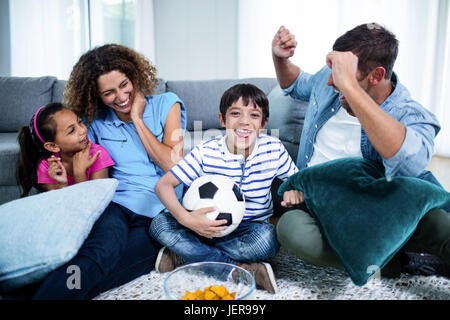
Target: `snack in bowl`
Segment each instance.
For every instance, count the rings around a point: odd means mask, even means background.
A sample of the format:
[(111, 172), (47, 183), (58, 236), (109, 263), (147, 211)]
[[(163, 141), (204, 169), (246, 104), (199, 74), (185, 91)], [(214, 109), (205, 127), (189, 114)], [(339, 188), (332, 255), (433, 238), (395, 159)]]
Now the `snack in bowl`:
[(220, 262), (210, 262), (200, 262), (188, 264), (177, 268), (170, 273), (163, 282), (163, 288), (167, 298), (171, 300), (194, 300), (225, 299), (242, 300), (251, 299), (256, 284), (253, 275), (248, 271), (236, 265)]
[(222, 285), (220, 286), (217, 285), (213, 285), (205, 288), (202, 292), (199, 288), (194, 292), (190, 292), (186, 290), (185, 295), (180, 300), (235, 300), (236, 291), (231, 293)]

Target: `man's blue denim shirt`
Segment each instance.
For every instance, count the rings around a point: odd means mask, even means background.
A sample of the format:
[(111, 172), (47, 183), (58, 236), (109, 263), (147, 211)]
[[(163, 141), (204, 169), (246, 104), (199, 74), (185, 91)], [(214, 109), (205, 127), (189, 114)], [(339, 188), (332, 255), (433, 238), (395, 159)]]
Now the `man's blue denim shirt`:
[[(386, 99), (380, 107), (389, 115), (403, 124), (406, 128), (406, 137), (399, 151), (392, 157), (388, 159), (382, 158), (372, 145), (363, 129), (361, 136), (361, 150), (364, 158), (382, 162), (385, 168), (385, 174), (387, 178), (395, 176), (402, 176), (421, 177), (427, 180), (425, 169), (432, 157), (434, 150), (434, 139), (440, 129), (438, 121), (433, 114), (411, 98), (409, 92), (398, 80), (394, 72), (391, 80), (395, 88), (391, 95)], [(326, 66), (314, 75), (301, 71), (294, 83), (283, 91), (285, 95), (289, 95), (294, 98), (309, 101), (300, 142), (297, 160), (297, 165), (299, 169), (305, 168), (313, 153), (313, 147), (316, 136), (322, 125), (332, 117), (341, 107), (338, 96), (334, 89), (326, 84), (331, 72), (330, 68)], [(433, 176), (432, 181), (439, 184)]]

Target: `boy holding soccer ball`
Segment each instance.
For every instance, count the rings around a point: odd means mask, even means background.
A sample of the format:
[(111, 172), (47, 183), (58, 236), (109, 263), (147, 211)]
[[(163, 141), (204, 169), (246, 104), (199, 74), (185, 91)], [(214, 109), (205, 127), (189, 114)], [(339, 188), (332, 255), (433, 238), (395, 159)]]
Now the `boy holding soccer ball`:
[[(153, 219), (150, 229), (152, 236), (165, 246), (158, 254), (155, 269), (160, 272), (168, 272), (176, 267), (176, 254), (187, 262), (213, 261), (230, 263), (241, 266), (254, 274), (257, 287), (275, 293), (277, 289), (276, 281), (270, 264), (262, 261), (274, 257), (279, 248), (274, 226), (267, 221), (273, 213), (273, 206), (271, 194), (271, 185), (275, 176), (283, 180), (299, 171), (280, 140), (260, 132), (267, 125), (269, 114), (268, 100), (264, 92), (251, 84), (238, 84), (225, 91), (221, 99), (219, 118), (221, 125), (226, 128), (226, 134), (201, 143), (197, 146), (159, 180), (155, 187), (156, 193), (169, 212), (162, 212)], [(239, 186), (245, 197), (246, 212), (242, 221), (235, 231), (220, 238), (220, 231), (225, 230), (227, 220), (210, 220), (205, 216), (215, 208), (205, 208), (189, 212), (178, 202), (174, 188), (181, 183), (188, 187), (195, 179), (207, 174), (215, 174), (229, 177)], [(295, 189), (284, 194), (282, 205), (289, 207), (298, 204), (302, 201), (302, 194)]]

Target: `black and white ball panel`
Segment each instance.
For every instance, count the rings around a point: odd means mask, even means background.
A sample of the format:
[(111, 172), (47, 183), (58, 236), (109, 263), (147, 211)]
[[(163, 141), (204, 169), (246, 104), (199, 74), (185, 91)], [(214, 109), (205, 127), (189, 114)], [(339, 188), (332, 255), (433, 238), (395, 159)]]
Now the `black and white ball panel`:
[(227, 220), (226, 225), (230, 227), (222, 232), (222, 236), (231, 233), (239, 224), (242, 220), (245, 213), (245, 198), (239, 187), (228, 177), (219, 175), (205, 175), (195, 179), (186, 192), (183, 198), (183, 207), (187, 210), (191, 211), (207, 207), (214, 207), (218, 209), (205, 215), (212, 220)]
[(200, 199), (213, 199), (218, 190), (218, 188), (214, 183), (210, 182), (207, 182), (203, 184), (198, 188), (199, 194)]

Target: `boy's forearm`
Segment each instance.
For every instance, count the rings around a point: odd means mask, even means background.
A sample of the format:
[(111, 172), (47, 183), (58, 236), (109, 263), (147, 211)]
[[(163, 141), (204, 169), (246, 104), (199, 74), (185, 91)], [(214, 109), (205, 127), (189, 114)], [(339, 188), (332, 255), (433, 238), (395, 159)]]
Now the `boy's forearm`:
[(186, 211), (179, 202), (177, 197), (175, 193), (174, 187), (170, 184), (160, 180), (155, 187), (155, 191), (162, 203), (166, 208), (174, 217), (178, 222), (182, 221), (183, 217), (186, 213)]

